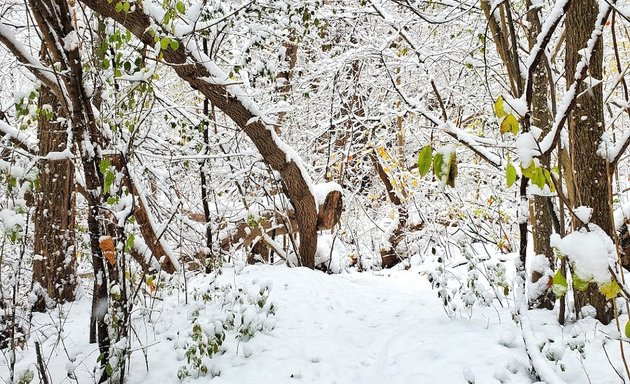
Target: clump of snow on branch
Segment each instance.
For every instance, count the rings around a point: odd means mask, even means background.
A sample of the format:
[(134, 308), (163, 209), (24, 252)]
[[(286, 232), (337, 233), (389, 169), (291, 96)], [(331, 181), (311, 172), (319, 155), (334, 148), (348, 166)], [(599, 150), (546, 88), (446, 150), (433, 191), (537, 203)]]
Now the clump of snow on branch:
[(585, 229), (571, 233), (563, 238), (556, 234), (552, 235), (551, 240), (551, 245), (557, 249), (562, 254), (567, 256), (572, 264), (575, 272), (578, 277), (586, 282), (592, 280), (600, 285), (610, 281), (611, 277), (609, 271), (609, 265), (616, 263), (616, 256), (614, 244), (608, 235), (598, 226), (593, 224), (588, 224), (588, 231)]
[(325, 183), (320, 183), (313, 186), (313, 190), (315, 197), (317, 205), (320, 206), (324, 204), (327, 197), (329, 193), (336, 191), (342, 193), (342, 187), (338, 183), (334, 182), (327, 182)]

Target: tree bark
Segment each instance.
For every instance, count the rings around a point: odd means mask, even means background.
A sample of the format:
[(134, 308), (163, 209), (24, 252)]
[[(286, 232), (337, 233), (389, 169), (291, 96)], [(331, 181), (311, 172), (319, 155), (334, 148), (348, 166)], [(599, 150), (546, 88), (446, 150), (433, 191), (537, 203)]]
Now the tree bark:
[(54, 151), (64, 151), (68, 137), (65, 124), (58, 122), (58, 99), (45, 87), (41, 87), (39, 97), (39, 110), (38, 125), (39, 153), (42, 157), (38, 163), (39, 175), (39, 183), (37, 188), (34, 221), (34, 243), (33, 282), (40, 285), (41, 290), (36, 289), (37, 299), (33, 309), (39, 311), (46, 311), (45, 291), (49, 298), (58, 303), (74, 300), (77, 285), (76, 272), (75, 241), (74, 225), (75, 221), (74, 165), (71, 159), (49, 160), (43, 157)]
[[(550, 237), (553, 231), (551, 206), (549, 197), (533, 196), (533, 213), (530, 218), (532, 229), (533, 244), (535, 255), (545, 255), (548, 259), (551, 266), (555, 263), (553, 250), (550, 244)], [(545, 64), (542, 60), (537, 63), (534, 73), (531, 109), (532, 125), (542, 129), (544, 136), (549, 132), (552, 119), (548, 104), (548, 78)], [(528, 39), (530, 50), (536, 43), (536, 39), (541, 30), (541, 25), (537, 9), (531, 9), (531, 1), (526, 1), (526, 6), (529, 10), (526, 17), (530, 25), (528, 32)], [(555, 296), (550, 287), (530, 304), (538, 308), (552, 309), (555, 302)], [(540, 159), (542, 166), (548, 169), (550, 168), (550, 155), (542, 155)], [(536, 283), (543, 275), (537, 271), (533, 271), (531, 275), (531, 283)]]
[[(240, 98), (229, 92), (228, 86), (210, 81), (213, 77), (205, 66), (195, 60), (193, 55), (185, 48), (185, 41), (179, 41), (178, 50), (168, 49), (162, 51), (165, 62), (171, 65), (179, 77), (203, 94), (245, 132), (255, 145), (267, 164), (280, 173), (285, 191), (295, 209), (300, 228), (299, 256), (303, 265), (310, 268), (314, 268), (317, 245), (317, 211), (314, 197), (311, 192), (308, 177), (291, 157), (279, 142), (274, 130), (249, 110)], [(152, 47), (155, 43), (151, 27), (156, 24), (139, 8), (129, 12), (117, 12), (114, 3), (97, 0), (83, 0), (82, 2), (93, 10), (120, 23), (144, 43)]]
[[(573, 206), (590, 206), (593, 210), (591, 222), (601, 227), (611, 237), (614, 229), (609, 205), (607, 167), (606, 160), (596, 153), (604, 130), (604, 114), (602, 85), (587, 90), (584, 84), (577, 91), (583, 94), (578, 98), (569, 119), (569, 138), (575, 189)], [(572, 3), (568, 10), (565, 21), (566, 29), (566, 52), (565, 73), (572, 74), (581, 58), (579, 51), (584, 48), (594, 28), (598, 13), (598, 2), (594, 0), (579, 0)], [(585, 292), (574, 291), (575, 303), (578, 313), (583, 306), (590, 305), (596, 309), (598, 320), (605, 324), (609, 323), (613, 317), (612, 307), (608, 305), (606, 298), (599, 292), (596, 284), (591, 284)], [(590, 77), (602, 79), (603, 45), (601, 36), (597, 42), (589, 68)], [(574, 79), (569, 78), (566, 86), (570, 86)]]

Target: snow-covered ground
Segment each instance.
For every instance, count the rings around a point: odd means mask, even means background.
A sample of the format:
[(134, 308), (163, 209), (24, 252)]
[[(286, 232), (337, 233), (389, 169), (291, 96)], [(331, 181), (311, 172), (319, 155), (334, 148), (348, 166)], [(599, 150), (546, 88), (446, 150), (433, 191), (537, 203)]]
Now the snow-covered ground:
[[(188, 305), (184, 289), (164, 289), (160, 300), (147, 301), (144, 310), (139, 305), (134, 320), (137, 336), (146, 348), (148, 367), (141, 349), (136, 346), (132, 354), (131, 367), (126, 378), (129, 383), (178, 383), (177, 373), (186, 363), (185, 352), (189, 346), (195, 314), (204, 329), (226, 317), (220, 313), (232, 299), (240, 297), (257, 304), (260, 288), (269, 288), (269, 298), (259, 306), (241, 305), (239, 322), (261, 325), (249, 340), (228, 332), (219, 352), (210, 359), (204, 359), (208, 367), (207, 375), (190, 374), (183, 382), (247, 384), (310, 383), (333, 384), (428, 383), (531, 383), (535, 381), (528, 372), (529, 362), (518, 325), (513, 321), (511, 309), (498, 307), (475, 307), (472, 316), (447, 317), (437, 296), (426, 279), (415, 271), (354, 272), (331, 275), (307, 269), (260, 265), (225, 269), (215, 285), (207, 275), (197, 275), (187, 280)], [(17, 371), (36, 370), (33, 341), (39, 338), (53, 383), (89, 383), (95, 381), (93, 370), (98, 352), (95, 344), (87, 344), (90, 298), (63, 307), (67, 316), (59, 316), (59, 309), (50, 314), (37, 314), (33, 321), (34, 337), (18, 360)], [(571, 383), (620, 383), (620, 379), (599, 355), (590, 362), (601, 365), (597, 370), (587, 369), (588, 364), (557, 347), (553, 350), (569, 369), (564, 378)], [(537, 334), (544, 340), (547, 335), (565, 332), (568, 340), (575, 324), (562, 331), (549, 311), (532, 312)], [(200, 298), (208, 287), (226, 286), (237, 288), (223, 293), (231, 298), (218, 303)], [(574, 335), (597, 333), (596, 321), (587, 320)], [(0, 378), (6, 380), (8, 373), (6, 361), (1, 361)], [(586, 351), (586, 360), (595, 355), (588, 343), (580, 348)], [(612, 356), (617, 354), (615, 344), (608, 348)], [(273, 302), (273, 314), (265, 312)], [(58, 331), (59, 323), (63, 323), (63, 333)], [(239, 287), (244, 295), (239, 297)]]
[(527, 359), (515, 334), (515, 327), (508, 317), (499, 318), (493, 310), (471, 320), (446, 318), (439, 301), (427, 282), (416, 273), (398, 272), (390, 276), (379, 276), (371, 273), (328, 275), (304, 269), (276, 269), (259, 267), (244, 269), (242, 278), (272, 279), (274, 285), (272, 298), (278, 305), (276, 329), (268, 334), (254, 337), (248, 344), (253, 353), (249, 359), (231, 354), (222, 357), (219, 363), (224, 368), (219, 383), (439, 383), (466, 383), (465, 378), (476, 378), (476, 383), (491, 383), (500, 378), (516, 383), (531, 383), (526, 373)]

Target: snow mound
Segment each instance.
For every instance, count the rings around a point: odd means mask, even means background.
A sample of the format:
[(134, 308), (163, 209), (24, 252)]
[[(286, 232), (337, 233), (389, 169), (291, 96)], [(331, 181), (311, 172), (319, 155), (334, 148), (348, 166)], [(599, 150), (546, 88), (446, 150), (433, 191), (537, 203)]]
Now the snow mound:
[(318, 237), (318, 244), (315, 259), (316, 266), (323, 267), (328, 271), (335, 274), (343, 272), (349, 267), (350, 261), (347, 250), (341, 239), (331, 234), (323, 234)]

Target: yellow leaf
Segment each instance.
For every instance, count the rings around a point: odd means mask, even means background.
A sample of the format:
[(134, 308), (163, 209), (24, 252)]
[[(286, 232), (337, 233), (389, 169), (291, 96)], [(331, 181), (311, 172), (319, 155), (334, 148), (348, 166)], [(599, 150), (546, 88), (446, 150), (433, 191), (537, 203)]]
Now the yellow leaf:
[(501, 121), (500, 128), (500, 133), (503, 134), (510, 132), (517, 135), (518, 131), (519, 125), (517, 120), (514, 115), (510, 114), (509, 114)]
[(391, 157), (387, 152), (384, 147), (380, 146), (382, 147), (378, 147), (377, 151), (378, 151), (379, 156), (386, 160), (392, 159), (391, 158)]
[(599, 287), (599, 291), (608, 299), (614, 299), (621, 291), (621, 289), (615, 280), (611, 280), (611, 281), (603, 284)]
[(504, 100), (502, 96), (499, 96), (494, 105), (494, 108), (495, 114), (499, 119), (505, 117), (507, 114), (504, 108)]

